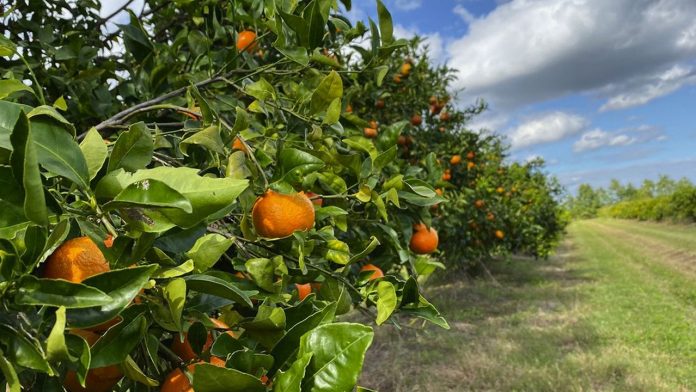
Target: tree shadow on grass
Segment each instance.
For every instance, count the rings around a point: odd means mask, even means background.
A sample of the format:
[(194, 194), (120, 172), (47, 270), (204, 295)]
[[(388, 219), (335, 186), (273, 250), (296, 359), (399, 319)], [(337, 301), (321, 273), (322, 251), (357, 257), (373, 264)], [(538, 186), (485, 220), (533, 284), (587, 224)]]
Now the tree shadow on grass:
[(516, 390), (525, 391), (594, 390), (608, 387), (612, 390), (624, 390), (626, 371), (621, 363), (587, 360), (602, 342), (591, 325), (583, 319), (584, 286), (592, 283), (588, 273), (578, 265), (573, 245), (567, 241), (550, 260), (537, 260), (522, 258), (495, 261), (488, 266), (497, 283), (489, 279), (471, 279), (449, 275), (429, 284), (426, 295), (438, 308), (451, 325), (449, 332), (429, 325), (422, 329), (420, 323), (411, 324), (404, 318), (400, 330), (393, 326), (378, 327), (373, 345), (368, 353), (361, 385), (383, 391), (421, 391)]

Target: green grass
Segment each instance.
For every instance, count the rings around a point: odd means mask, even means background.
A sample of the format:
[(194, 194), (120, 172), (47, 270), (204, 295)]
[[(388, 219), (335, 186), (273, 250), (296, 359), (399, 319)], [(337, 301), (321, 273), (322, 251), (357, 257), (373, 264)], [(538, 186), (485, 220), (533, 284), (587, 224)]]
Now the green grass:
[[(441, 310), (453, 327), (448, 331), (430, 327), (423, 329), (406, 326), (399, 331), (391, 326), (377, 328), (375, 342), (368, 355), (361, 384), (383, 391), (696, 391), (696, 277), (684, 269), (696, 236), (688, 243), (688, 234), (696, 234), (696, 229), (622, 221), (594, 220), (574, 223), (558, 255), (547, 261), (537, 261), (521, 258), (493, 263), (491, 270), (500, 286), (486, 280), (451, 279), (431, 286), (426, 294)], [(674, 261), (674, 254), (685, 260)]]

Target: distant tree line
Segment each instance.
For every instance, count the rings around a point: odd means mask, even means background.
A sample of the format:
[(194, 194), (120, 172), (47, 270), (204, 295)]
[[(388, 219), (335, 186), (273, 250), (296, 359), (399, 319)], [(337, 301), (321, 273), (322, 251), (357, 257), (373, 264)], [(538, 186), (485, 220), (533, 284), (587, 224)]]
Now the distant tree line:
[(645, 180), (638, 186), (631, 183), (623, 184), (614, 178), (606, 188), (594, 188), (588, 184), (580, 185), (575, 195), (567, 198), (566, 206), (572, 217), (578, 219), (594, 218), (598, 216), (625, 219), (652, 220), (656, 221), (667, 220), (683, 222), (696, 222), (696, 186), (689, 180), (685, 178), (678, 180), (673, 179), (666, 175), (661, 175), (657, 181)]

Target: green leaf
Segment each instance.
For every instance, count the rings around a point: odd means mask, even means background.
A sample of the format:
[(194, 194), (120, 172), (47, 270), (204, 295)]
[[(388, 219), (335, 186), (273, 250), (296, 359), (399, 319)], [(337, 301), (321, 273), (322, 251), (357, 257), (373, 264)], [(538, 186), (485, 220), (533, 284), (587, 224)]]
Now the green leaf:
[(99, 171), (102, 167), (108, 155), (108, 149), (101, 136), (95, 128), (91, 128), (87, 133), (84, 139), (80, 144), (80, 148), (85, 158), (89, 174), (89, 178), (90, 180), (94, 179)]
[(343, 94), (343, 83), (339, 74), (332, 70), (320, 83), (313, 93), (311, 101), (311, 108), (313, 113), (317, 113), (326, 110), (333, 101), (338, 98), (341, 98)]
[(13, 55), (16, 51), (16, 46), (12, 41), (7, 38), (3, 36), (0, 36), (0, 56), (4, 57), (8, 57)]
[(173, 267), (166, 268), (162, 268), (153, 274), (152, 278), (157, 279), (166, 279), (181, 276), (193, 271), (194, 269), (194, 261), (189, 259), (185, 262), (177, 266)]
[(265, 305), (261, 305), (256, 315), (252, 321), (245, 322), (241, 323), (246, 335), (259, 342), (265, 348), (270, 349), (282, 338), (286, 324), (286, 319), (285, 314), (282, 308)]
[(377, 7), (380, 30), (382, 41), (382, 45), (386, 46), (393, 41), (393, 24), (391, 15), (387, 9), (384, 5), (381, 0), (377, 0)]
[(130, 184), (114, 198), (114, 200), (104, 205), (105, 210), (137, 206), (144, 207), (157, 207), (178, 209), (186, 213), (192, 213), (192, 206), (190, 201), (184, 196), (164, 183), (160, 181), (152, 179), (145, 179)]
[(121, 168), (132, 172), (140, 169), (144, 169), (150, 162), (152, 158), (154, 149), (154, 142), (150, 131), (143, 122), (139, 122), (130, 126), (129, 130), (120, 134), (115, 144), (108, 163), (108, 173)]
[(352, 308), (352, 299), (345, 284), (333, 278), (325, 277), (318, 294), (318, 298), (321, 300), (336, 303), (335, 315), (340, 315), (348, 313)]
[(244, 91), (251, 96), (261, 101), (268, 100), (269, 98), (274, 100), (277, 99), (277, 94), (273, 86), (267, 81), (262, 77), (257, 81), (249, 84), (244, 87)]
[(211, 43), (207, 36), (202, 32), (198, 30), (194, 30), (189, 32), (187, 39), (188, 39), (188, 44), (191, 51), (194, 56), (199, 56), (205, 54), (209, 49)]
[(26, 91), (30, 92), (34, 95), (34, 91), (28, 86), (27, 86), (20, 81), (15, 79), (9, 79), (5, 80), (0, 80), (0, 99), (3, 99), (16, 92), (22, 91)]
[[(273, 260), (266, 258), (253, 258), (245, 261), (245, 268), (253, 280), (256, 285), (265, 290), (272, 293), (279, 293), (282, 288), (282, 286), (275, 284), (276, 269), (276, 265)], [(287, 268), (285, 272), (287, 274)]]
[(163, 292), (164, 297), (167, 302), (169, 310), (170, 310), (172, 319), (179, 332), (183, 332), (182, 325), (182, 316), (186, 298), (186, 280), (179, 278), (177, 278), (172, 280), (164, 287)]
[(377, 306), (377, 316), (376, 321), (377, 325), (381, 325), (388, 319), (395, 309), (397, 304), (397, 300), (396, 291), (393, 284), (383, 280), (378, 283), (377, 290), (378, 295)]
[[(0, 101), (0, 148), (12, 151), (12, 145), (10, 141), (10, 137), (21, 113), (24, 113), (23, 105), (5, 101)], [(28, 112), (28, 106), (26, 110)]]
[(223, 333), (216, 339), (210, 349), (210, 354), (216, 356), (225, 357), (229, 354), (239, 350), (243, 350), (244, 346), (235, 338), (226, 333)]
[(449, 325), (446, 320), (442, 317), (437, 309), (420, 294), (418, 303), (414, 303), (407, 306), (402, 306), (400, 313), (411, 315), (422, 318), (435, 324), (445, 329), (450, 329)]
[(355, 386), (362, 368), (365, 354), (373, 339), (374, 334), (371, 328), (365, 325), (348, 323), (337, 323), (320, 326), (306, 334), (301, 338), (298, 357), (302, 357), (312, 352), (313, 356), (307, 369), (305, 378), (302, 389), (314, 392), (351, 392)]
[(376, 236), (371, 236), (370, 241), (366, 247), (360, 252), (354, 255), (350, 258), (350, 264), (354, 263), (364, 258), (372, 252), (380, 243)]
[(91, 369), (103, 367), (120, 363), (124, 361), (130, 353), (140, 342), (145, 335), (147, 328), (147, 322), (144, 314), (140, 314), (131, 320), (125, 320), (109, 329), (94, 345), (91, 350), (92, 358), (90, 365)]
[(326, 116), (323, 121), (323, 124), (331, 125), (337, 123), (340, 118), (341, 111), (341, 107), (342, 107), (340, 98), (335, 98), (328, 107)]
[(342, 241), (335, 239), (333, 239), (326, 242), (327, 249), (325, 253), (326, 259), (342, 265), (346, 265), (349, 263), (350, 255), (350, 250), (348, 244)]
[(249, 374), (257, 374), (262, 371), (272, 367), (274, 359), (271, 355), (258, 353), (248, 349), (243, 349), (235, 352), (230, 355), (228, 361), (233, 368)]
[(193, 260), (194, 266), (195, 273), (201, 273), (206, 271), (214, 265), (230, 247), (234, 243), (233, 239), (229, 239), (219, 234), (214, 233), (212, 234), (207, 234), (204, 236), (197, 239), (194, 245), (186, 254), (189, 258)]
[(188, 147), (191, 145), (199, 145), (213, 152), (220, 154), (224, 154), (224, 145), (220, 134), (220, 130), (219, 126), (213, 125), (195, 133), (180, 142), (181, 153), (188, 154)]
[(384, 65), (382, 66), (375, 67), (375, 78), (377, 86), (381, 86), (383, 83), (383, 81), (389, 70), (389, 66)]
[(69, 358), (69, 354), (65, 339), (66, 313), (66, 308), (62, 306), (55, 311), (56, 321), (52, 328), (46, 341), (46, 356), (49, 362), (54, 362), (61, 359)]
[(376, 24), (375, 23), (372, 19), (373, 18), (369, 18), (370, 31), (371, 43), (371, 51), (373, 55), (374, 56), (378, 54), (379, 53), (380, 43), (380, 36), (379, 31)]
[(290, 47), (282, 48), (278, 46), (274, 45), (277, 50), (286, 57), (295, 62), (306, 67), (309, 63), (309, 58), (307, 54), (307, 49), (303, 47)]
[(81, 337), (74, 334), (66, 334), (65, 338), (70, 356), (77, 359), (76, 364), (74, 360), (73, 363), (77, 366), (76, 372), (78, 380), (83, 387), (85, 386), (86, 377), (90, 366), (91, 358), (90, 345)]
[(220, 278), (208, 275), (200, 274), (185, 277), (188, 288), (195, 291), (229, 299), (250, 308), (253, 307), (249, 295), (253, 295), (257, 293), (256, 291), (243, 291), (237, 287), (231, 282), (226, 281)]
[(113, 319), (115, 317), (128, 306), (150, 278), (150, 276), (156, 269), (157, 265), (147, 265), (138, 267), (115, 270), (92, 276), (81, 283), (98, 289), (110, 296), (113, 300), (110, 303), (100, 306), (81, 309), (75, 309), (68, 311), (68, 322), (70, 326), (78, 328), (92, 327)]
[(52, 106), (57, 109), (59, 109), (63, 111), (67, 111), (68, 108), (67, 103), (62, 95), (59, 98), (55, 100)]
[(139, 63), (143, 61), (153, 51), (153, 46), (145, 30), (139, 21), (139, 17), (134, 14), (131, 10), (127, 10), (130, 16), (130, 24), (125, 25), (117, 25), (123, 32), (123, 38), (125, 46), (128, 52), (132, 54)]
[(13, 151), (11, 157), (12, 166), (15, 178), (22, 182), (24, 193), (24, 213), (28, 219), (40, 225), (46, 226), (48, 222), (46, 203), (44, 195), (44, 191), (39, 168), (39, 160), (36, 146), (31, 128), (28, 119), (24, 113), (20, 112), (10, 139), (12, 144)]
[(71, 180), (80, 188), (85, 189), (89, 189), (89, 172), (86, 161), (79, 146), (69, 132), (67, 132), (64, 126), (57, 124), (55, 120), (43, 116), (38, 118), (34, 117), (31, 122), (32, 130), (32, 134), (36, 147), (37, 154), (40, 164), (49, 171)]
[(16, 330), (8, 325), (0, 324), (0, 341), (7, 349), (6, 355), (11, 362), (22, 367), (33, 369), (51, 375), (55, 374), (46, 359), (42, 349), (38, 346), (38, 342), (32, 342), (23, 333)]
[(328, 15), (324, 15), (322, 8), (322, 1), (316, 0), (312, 0), (306, 7), (303, 13), (303, 17), (306, 24), (307, 34), (309, 49), (314, 49), (314, 48), (322, 45), (327, 21)]
[(265, 392), (266, 388), (259, 379), (249, 374), (233, 369), (223, 368), (208, 364), (201, 364), (196, 366), (196, 370), (193, 376), (193, 389), (197, 392)]
[(273, 384), (273, 392), (301, 392), (301, 384), (304, 377), (306, 369), (312, 357), (312, 353), (307, 353), (296, 360), (287, 371), (278, 373), (275, 378)]
[[(301, 338), (308, 332), (323, 324), (332, 322), (336, 313), (336, 302), (329, 304), (322, 309), (312, 314), (290, 328), (280, 340), (276, 344), (273, 348), (271, 353), (275, 359), (274, 365), (270, 372), (271, 374), (277, 370), (283, 368), (288, 361), (294, 356), (298, 349)], [(305, 355), (301, 353), (299, 356)]]
[[(16, 372), (12, 364), (4, 355), (2, 349), (0, 349), (0, 369), (4, 375), (5, 381), (7, 383), (8, 391), (6, 392), (21, 392), (21, 384)], [(0, 55), (3, 54), (2, 50), (2, 46), (0, 46)]]
[(122, 362), (121, 368), (125, 376), (130, 379), (146, 386), (151, 387), (155, 387), (160, 385), (158, 381), (147, 376), (129, 354), (123, 364)]
[(35, 305), (58, 306), (69, 308), (84, 308), (105, 305), (112, 302), (112, 298), (99, 289), (78, 283), (74, 283), (58, 279), (40, 279), (30, 275), (26, 275), (18, 282), (17, 293), (14, 299), (16, 303), (22, 305)]
[(97, 197), (111, 200), (130, 184), (146, 179), (161, 181), (184, 196), (191, 202), (192, 212), (188, 213), (181, 210), (172, 209), (162, 210), (161, 214), (176, 225), (185, 228), (193, 227), (209, 216), (232, 205), (236, 199), (248, 186), (248, 181), (239, 179), (203, 177), (198, 174), (198, 170), (193, 168), (179, 167), (175, 168), (162, 166), (152, 169), (139, 170), (132, 174), (119, 170), (110, 173), (100, 180), (97, 186), (96, 193)]

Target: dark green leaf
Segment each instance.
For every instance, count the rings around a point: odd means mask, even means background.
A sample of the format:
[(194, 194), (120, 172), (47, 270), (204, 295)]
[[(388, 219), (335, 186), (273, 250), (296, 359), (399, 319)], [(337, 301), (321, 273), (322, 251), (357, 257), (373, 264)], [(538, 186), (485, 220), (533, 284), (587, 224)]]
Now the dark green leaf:
[(389, 45), (393, 40), (393, 24), (391, 15), (387, 9), (384, 5), (381, 0), (377, 0), (377, 7), (382, 43), (383, 47)]
[(24, 199), (24, 213), (29, 220), (41, 225), (47, 225), (48, 221), (46, 204), (39, 166), (39, 161), (36, 147), (29, 122), (25, 114), (20, 112), (11, 136), (11, 140), (13, 151), (11, 157), (12, 166), (15, 178), (22, 182), (25, 196)]
[(220, 278), (208, 275), (199, 274), (201, 275), (193, 275), (185, 277), (186, 282), (189, 289), (202, 293), (214, 295), (222, 298), (226, 298), (248, 307), (253, 307), (249, 296), (258, 293), (254, 291), (243, 291), (237, 287), (231, 282), (226, 281)]
[(25, 275), (18, 284), (17, 293), (15, 299), (16, 303), (23, 305), (34, 305), (63, 306), (67, 308), (84, 308), (104, 305), (112, 302), (112, 298), (100, 290), (83, 284), (70, 282), (58, 279), (40, 279), (30, 275)]
[(196, 392), (265, 392), (266, 388), (259, 379), (249, 374), (238, 371), (233, 369), (223, 368), (208, 364), (201, 364), (196, 366), (196, 370), (193, 377), (193, 387)]
[(33, 93), (35, 92), (28, 86), (27, 86), (20, 81), (15, 79), (9, 79), (7, 80), (0, 80), (0, 99), (3, 99), (16, 92), (23, 91), (27, 91)]
[(312, 95), (311, 106), (313, 112), (316, 113), (326, 110), (333, 101), (338, 98), (341, 98), (343, 94), (343, 84), (340, 76), (336, 71), (331, 71), (320, 83)]
[(145, 124), (141, 122), (130, 126), (129, 130), (120, 134), (115, 144), (108, 163), (108, 171), (111, 172), (117, 169), (121, 168), (132, 172), (146, 167), (151, 161), (153, 154), (154, 145), (151, 133)]
[(31, 119), (32, 134), (36, 147), (37, 155), (39, 162), (44, 168), (53, 173), (57, 174), (70, 180), (83, 189), (89, 189), (89, 172), (86, 161), (78, 144), (64, 126), (53, 119), (46, 116), (35, 117)]
[(91, 350), (92, 354), (92, 358), (90, 368), (98, 368), (116, 364), (123, 362), (129, 354), (140, 342), (145, 335), (147, 328), (147, 323), (145, 315), (141, 314), (130, 320), (125, 320), (109, 329), (94, 345)]
[(273, 388), (273, 392), (301, 392), (301, 384), (304, 377), (306, 369), (312, 357), (312, 353), (308, 353), (303, 356), (298, 358), (290, 367), (287, 371), (278, 373), (274, 379)]

